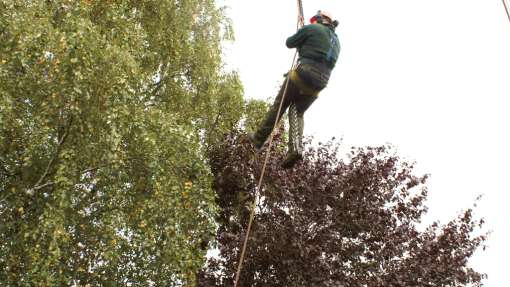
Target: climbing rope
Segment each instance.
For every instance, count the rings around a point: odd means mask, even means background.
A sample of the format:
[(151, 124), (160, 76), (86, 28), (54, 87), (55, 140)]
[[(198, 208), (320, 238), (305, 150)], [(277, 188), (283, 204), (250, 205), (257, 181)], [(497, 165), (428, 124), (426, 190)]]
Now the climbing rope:
[[(272, 145), (274, 136), (279, 122), (281, 109), (286, 95), (289, 82), (289, 76), (287, 76), (285, 82), (285, 86), (283, 94), (279, 105), (275, 122), (271, 133), (269, 138), (267, 150), (255, 193), (255, 197), (251, 205), (250, 209), (250, 213), (248, 225), (244, 240), (238, 265), (234, 283), (234, 287), (237, 287), (239, 280), (246, 251), (248, 240), (254, 219), (257, 200), (263, 180)], [(298, 10), (298, 19), (297, 28), (299, 29), (303, 24), (303, 11), (302, 0), (297, 0)], [(291, 69), (292, 70), (296, 67), (297, 50), (293, 58)]]
[(502, 0), (507, 16), (509, 21), (510, 21), (510, 12), (506, 3), (506, 0)]

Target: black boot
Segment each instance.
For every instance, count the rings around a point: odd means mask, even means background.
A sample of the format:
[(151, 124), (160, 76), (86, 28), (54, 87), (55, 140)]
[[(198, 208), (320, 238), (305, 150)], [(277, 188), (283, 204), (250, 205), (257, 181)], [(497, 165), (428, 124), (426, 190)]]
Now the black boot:
[(252, 133), (248, 135), (248, 138), (250, 142), (255, 149), (255, 150), (257, 153), (261, 151), (262, 148), (264, 143), (257, 140), (255, 135), (256, 134)]
[(302, 155), (296, 152), (290, 152), (285, 159), (282, 164), (282, 167), (286, 169), (291, 168), (299, 161), (302, 159)]

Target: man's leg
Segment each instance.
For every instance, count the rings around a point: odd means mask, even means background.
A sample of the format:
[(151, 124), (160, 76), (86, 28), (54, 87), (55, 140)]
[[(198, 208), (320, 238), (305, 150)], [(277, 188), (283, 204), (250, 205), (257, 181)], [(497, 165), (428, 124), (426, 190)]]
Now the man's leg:
[(303, 150), (302, 143), (302, 135), (304, 126), (303, 115), (299, 113), (295, 103), (294, 102), (290, 104), (288, 116), (289, 122), (289, 127), (288, 150), (288, 154), (293, 153), (302, 154)]
[(303, 122), (303, 117), (298, 115), (298, 111), (295, 103), (291, 103), (289, 108), (289, 112), (288, 116), (289, 120), (288, 148), (287, 156), (282, 165), (283, 168), (290, 168), (295, 165), (295, 163), (301, 159), (303, 150), (302, 144)]
[[(264, 143), (271, 133), (276, 122), (276, 118), (278, 117), (278, 121), (280, 121), (283, 115), (291, 103), (292, 95), (299, 92), (296, 86), (289, 80), (288, 85), (286, 89), (287, 80), (286, 80), (281, 87), (279, 92), (273, 104), (267, 113), (263, 121), (256, 132), (253, 134), (252, 139), (255, 146), (258, 149), (262, 147)], [(287, 95), (284, 97), (282, 107), (278, 116), (278, 111), (280, 104), (282, 100), (285, 89)]]
[(303, 145), (302, 141), (304, 125), (304, 112), (310, 107), (312, 103), (316, 100), (317, 96), (313, 95), (308, 95), (300, 94), (294, 98), (289, 108), (289, 131), (288, 154), (282, 165), (285, 168), (290, 168), (298, 161), (302, 158), (303, 149)]

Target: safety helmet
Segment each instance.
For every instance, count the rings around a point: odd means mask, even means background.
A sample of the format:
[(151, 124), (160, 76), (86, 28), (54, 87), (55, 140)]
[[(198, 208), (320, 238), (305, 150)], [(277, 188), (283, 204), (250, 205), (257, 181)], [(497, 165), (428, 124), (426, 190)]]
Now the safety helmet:
[(333, 22), (333, 18), (329, 12), (325, 11), (323, 11), (319, 10), (314, 16), (310, 18), (310, 23), (313, 24), (315, 23), (320, 19), (326, 18), (330, 21), (328, 22)]

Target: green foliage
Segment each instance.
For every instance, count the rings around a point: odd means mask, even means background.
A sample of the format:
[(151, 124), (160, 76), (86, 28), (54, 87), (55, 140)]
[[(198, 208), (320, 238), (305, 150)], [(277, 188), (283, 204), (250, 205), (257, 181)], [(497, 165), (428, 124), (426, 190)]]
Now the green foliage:
[(256, 131), (259, 125), (262, 121), (269, 107), (268, 103), (258, 100), (249, 100), (245, 106), (245, 111), (244, 118), (245, 116), (244, 125), (245, 130), (252, 131)]
[(206, 148), (239, 122), (243, 112), (242, 88), (236, 75), (222, 71), (221, 41), (231, 38), (229, 24), (212, 0), (116, 1), (2, 1), (0, 6), (0, 285), (33, 286), (66, 286), (70, 285), (113, 286), (118, 285), (145, 286), (149, 284), (171, 286), (192, 285), (196, 271), (203, 263), (208, 241), (214, 233), (215, 208), (209, 168), (203, 155)]

